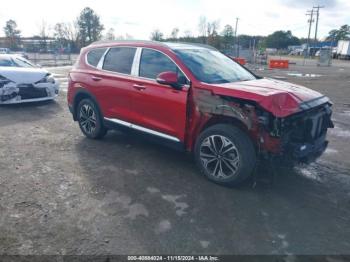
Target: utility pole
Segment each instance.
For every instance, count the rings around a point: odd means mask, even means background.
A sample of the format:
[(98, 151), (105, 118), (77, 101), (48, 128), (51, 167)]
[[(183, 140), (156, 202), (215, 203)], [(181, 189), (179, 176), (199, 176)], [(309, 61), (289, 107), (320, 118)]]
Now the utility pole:
[(313, 18), (314, 10), (312, 9), (310, 10), (308, 10), (306, 15), (310, 17), (308, 21), (309, 25), (308, 35), (307, 42), (307, 47), (304, 58), (304, 63), (305, 65), (305, 60), (306, 56), (309, 56), (309, 52), (310, 40), (310, 36), (312, 24), (314, 22)]
[(316, 10), (316, 24), (315, 33), (314, 42), (317, 43), (317, 38), (318, 28), (319, 14), (320, 8), (324, 8), (324, 6), (321, 6), (317, 5), (319, 6), (315, 6), (312, 8)]
[(236, 57), (240, 56), (239, 55), (239, 51), (238, 42), (237, 36), (238, 22), (239, 18), (237, 16), (236, 20), (235, 31), (235, 38), (236, 52)]

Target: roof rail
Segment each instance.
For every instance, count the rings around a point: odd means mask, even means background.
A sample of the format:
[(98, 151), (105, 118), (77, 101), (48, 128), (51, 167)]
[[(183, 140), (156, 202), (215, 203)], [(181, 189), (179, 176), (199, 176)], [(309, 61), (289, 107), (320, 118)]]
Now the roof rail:
[(205, 44), (200, 43), (184, 42), (162, 42), (158, 41), (142, 40), (103, 40), (99, 41), (96, 41), (90, 44), (89, 46), (99, 45), (102, 44), (107, 44), (130, 43), (138, 43), (151, 44), (161, 46), (165, 46), (171, 49), (175, 47), (174, 46), (178, 45), (182, 45), (198, 47), (206, 48), (212, 50), (218, 51), (218, 49), (217, 49), (212, 46)]
[[(168, 42), (171, 43), (180, 44), (191, 45), (205, 48), (217, 51), (219, 50), (214, 47), (210, 45), (206, 44), (199, 43), (187, 42)], [(167, 43), (166, 41), (165, 43)]]
[(105, 44), (122, 43), (122, 42), (127, 43), (144, 43), (155, 44), (164, 45), (163, 43), (158, 41), (144, 40), (100, 40), (98, 41), (93, 42), (89, 45)]

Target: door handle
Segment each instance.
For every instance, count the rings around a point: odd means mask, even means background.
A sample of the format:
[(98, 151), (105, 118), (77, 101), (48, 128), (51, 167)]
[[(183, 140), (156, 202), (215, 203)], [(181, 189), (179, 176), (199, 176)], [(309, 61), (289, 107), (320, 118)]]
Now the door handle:
[(134, 83), (133, 87), (138, 90), (141, 91), (147, 88), (143, 85), (135, 84)]
[(91, 76), (92, 80), (97, 81), (99, 81), (103, 79), (100, 77), (92, 76), (92, 78)]

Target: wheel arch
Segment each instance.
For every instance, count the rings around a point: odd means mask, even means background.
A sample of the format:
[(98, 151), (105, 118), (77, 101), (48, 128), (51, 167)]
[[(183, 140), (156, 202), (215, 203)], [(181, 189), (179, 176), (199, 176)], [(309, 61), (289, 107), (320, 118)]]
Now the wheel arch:
[(84, 99), (90, 99), (94, 102), (102, 117), (102, 112), (98, 102), (97, 101), (96, 97), (90, 92), (85, 89), (81, 88), (76, 93), (73, 100), (73, 117), (74, 121), (77, 121), (77, 108), (81, 100), (82, 101)]
[(245, 133), (249, 134), (249, 127), (241, 120), (237, 118), (229, 116), (221, 115), (213, 115), (203, 126), (200, 130), (199, 133), (203, 132), (203, 131), (212, 126), (218, 124), (229, 124), (235, 126)]
[(187, 150), (193, 152), (198, 136), (207, 129), (215, 125), (220, 124), (228, 124), (234, 126), (238, 128), (243, 132), (254, 142), (251, 135), (250, 130), (251, 129), (249, 125), (245, 122), (238, 118), (232, 116), (222, 115), (212, 115), (212, 116), (199, 126), (198, 126), (197, 130), (192, 136), (191, 144), (190, 144)]

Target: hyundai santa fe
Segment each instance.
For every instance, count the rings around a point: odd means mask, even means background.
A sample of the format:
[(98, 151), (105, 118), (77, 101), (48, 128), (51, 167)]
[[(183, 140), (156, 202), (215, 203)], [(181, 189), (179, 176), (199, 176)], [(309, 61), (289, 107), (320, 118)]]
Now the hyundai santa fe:
[(75, 65), (69, 74), (68, 104), (74, 120), (78, 122), (81, 130), (86, 137), (94, 139), (102, 138), (109, 129), (119, 128), (136, 131), (172, 147), (193, 153), (199, 169), (209, 179), (222, 185), (235, 185), (246, 179), (252, 174), (258, 159), (268, 159), (279, 157), (301, 161), (313, 159), (322, 154), (328, 143), (326, 139), (327, 129), (333, 127), (331, 119), (331, 103), (328, 98), (317, 92), (295, 84), (259, 77), (210, 46), (191, 44), (151, 42), (145, 41), (118, 41), (116, 42), (96, 42), (83, 49)]

